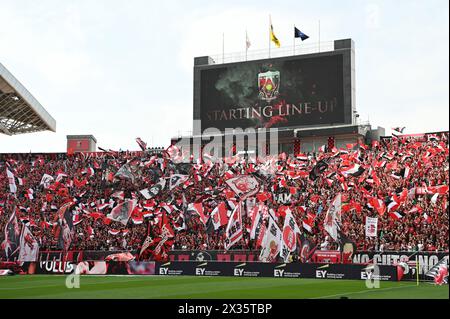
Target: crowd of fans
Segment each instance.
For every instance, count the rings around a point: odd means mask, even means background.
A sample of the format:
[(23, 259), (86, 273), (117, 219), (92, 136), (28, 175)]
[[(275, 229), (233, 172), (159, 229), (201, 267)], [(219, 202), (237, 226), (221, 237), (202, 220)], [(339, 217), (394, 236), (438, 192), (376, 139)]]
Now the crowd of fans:
[[(203, 250), (224, 249), (225, 225), (212, 232), (198, 214), (186, 211), (189, 204), (202, 202), (206, 218), (221, 201), (226, 203), (234, 197), (224, 181), (231, 175), (255, 175), (261, 184), (261, 193), (269, 196), (254, 196), (245, 200), (245, 207), (262, 202), (275, 212), (280, 228), (284, 221), (282, 212), (289, 206), (301, 231), (318, 249), (338, 249), (338, 243), (334, 242), (324, 228), (323, 222), (330, 204), (337, 194), (342, 194), (342, 231), (361, 250), (403, 250), (448, 251), (448, 188), (442, 192), (436, 191), (436, 186), (448, 185), (449, 171), (448, 133), (419, 140), (412, 138), (394, 138), (369, 145), (348, 145), (343, 149), (329, 149), (325, 152), (290, 155), (280, 154), (277, 158), (252, 160), (235, 156), (212, 163), (210, 157), (188, 164), (176, 164), (167, 153), (156, 154), (149, 151), (139, 152), (108, 152), (93, 156), (85, 154), (50, 156), (30, 154), (20, 159), (13, 156), (0, 159), (0, 242), (4, 242), (7, 223), (15, 206), (18, 220), (26, 223), (38, 242), (41, 250), (57, 250), (62, 248), (55, 231), (59, 210), (65, 203), (72, 201), (73, 237), (69, 248), (75, 250), (118, 250), (139, 251), (147, 235), (155, 231), (161, 211), (165, 210), (175, 231), (172, 249)], [(170, 190), (168, 182), (152, 199), (147, 199), (139, 192), (174, 174), (190, 175), (188, 180)], [(128, 199), (136, 199), (137, 205), (126, 225), (106, 217), (114, 207)], [(231, 249), (259, 249), (249, 235), (251, 220), (244, 209), (243, 219), (244, 231), (243, 238)], [(379, 217), (377, 237), (365, 237), (365, 216)], [(14, 197), (10, 190), (6, 167), (14, 174), (18, 186)], [(389, 209), (393, 196), (403, 198), (394, 211), (404, 217), (396, 218)], [(309, 175), (320, 161), (328, 163), (315, 179)], [(374, 198), (382, 200), (386, 206), (384, 211), (377, 210), (369, 201)], [(116, 174), (126, 163), (130, 169), (130, 179)], [(346, 167), (357, 164), (361, 167), (357, 174), (344, 174)], [(314, 216), (311, 230), (303, 229), (304, 221)], [(278, 194), (288, 194), (287, 201), (280, 203)], [(43, 182), (44, 174), (52, 176), (51, 180)]]

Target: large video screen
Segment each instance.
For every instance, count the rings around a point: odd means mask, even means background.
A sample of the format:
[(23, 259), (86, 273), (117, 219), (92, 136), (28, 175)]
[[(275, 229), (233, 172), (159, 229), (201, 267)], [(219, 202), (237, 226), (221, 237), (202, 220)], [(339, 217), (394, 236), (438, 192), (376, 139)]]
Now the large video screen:
[(202, 130), (213, 127), (223, 131), (227, 128), (255, 128), (288, 127), (344, 123), (343, 74), (343, 55), (333, 55), (310, 58), (279, 59), (245, 62), (227, 65), (220, 65), (200, 70), (200, 115)]

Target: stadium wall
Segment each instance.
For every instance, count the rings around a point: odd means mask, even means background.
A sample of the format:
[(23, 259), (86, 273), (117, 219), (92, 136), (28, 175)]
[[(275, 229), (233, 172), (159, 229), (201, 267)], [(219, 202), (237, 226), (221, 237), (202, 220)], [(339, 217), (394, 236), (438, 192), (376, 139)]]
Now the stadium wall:
[[(449, 256), (449, 252), (418, 252), (396, 251), (376, 252), (378, 251), (359, 251), (354, 254), (352, 258), (353, 264), (341, 263), (342, 258), (339, 258), (339, 252), (333, 251), (316, 251), (319, 257), (312, 256), (309, 263), (294, 262), (289, 264), (295, 265), (316, 264), (340, 264), (344, 266), (360, 265), (365, 266), (373, 263), (385, 266), (395, 266), (401, 263), (407, 264), (412, 267), (416, 266), (417, 261), (419, 265), (419, 275), (423, 275), (441, 260), (445, 257), (448, 262)], [(238, 250), (225, 252), (218, 250), (195, 250), (191, 251), (179, 250), (174, 250), (169, 253), (169, 258), (167, 262), (210, 262), (233, 263), (248, 263), (263, 264), (258, 261), (259, 251), (254, 251)], [(40, 251), (37, 262), (56, 262), (60, 263), (62, 260), (71, 263), (104, 261), (125, 252), (121, 251), (69, 251), (64, 255), (62, 251)], [(135, 256), (138, 252), (130, 251), (131, 255)]]
[(16, 274), (44, 274), (48, 275), (57, 274), (71, 274), (76, 273), (86, 275), (150, 275), (173, 276), (207, 276), (250, 277), (254, 278), (259, 277), (288, 278), (333, 279), (361, 280), (374, 279), (385, 281), (409, 280), (399, 271), (397, 266), (378, 265), (380, 266), (329, 264), (267, 263), (207, 262), (142, 262), (138, 261), (118, 262), (111, 261), (79, 262), (64, 262), (51, 260), (38, 262), (29, 262), (18, 264), (10, 264), (0, 263), (0, 269), (10, 269)]

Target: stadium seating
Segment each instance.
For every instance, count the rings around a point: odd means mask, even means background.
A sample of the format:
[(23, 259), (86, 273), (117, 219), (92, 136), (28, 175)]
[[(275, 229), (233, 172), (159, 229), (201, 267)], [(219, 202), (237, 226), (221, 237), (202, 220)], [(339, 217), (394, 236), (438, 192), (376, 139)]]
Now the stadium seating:
[[(31, 154), (18, 160), (17, 156), (4, 156), (0, 164), (0, 241), (2, 245), (0, 257), (5, 259), (6, 235), (14, 208), (16, 219), (27, 225), (38, 242), (41, 250), (63, 249), (94, 250), (126, 250), (139, 251), (147, 238), (161, 236), (161, 227), (165, 218), (174, 233), (168, 249), (224, 249), (226, 224), (215, 230), (208, 216), (222, 202), (229, 216), (239, 198), (226, 183), (228, 179), (243, 175), (252, 175), (260, 182), (258, 192), (247, 197), (243, 214), (243, 238), (230, 249), (258, 249), (256, 240), (250, 239), (252, 219), (251, 207), (261, 204), (267, 206), (270, 215), (277, 220), (278, 226), (282, 228), (286, 211), (290, 210), (302, 232), (315, 246), (320, 247), (325, 243), (328, 249), (338, 249), (338, 243), (330, 239), (324, 227), (324, 220), (331, 201), (340, 193), (342, 197), (342, 231), (361, 250), (405, 250), (448, 251), (448, 192), (449, 168), (448, 133), (429, 136), (422, 140), (398, 137), (367, 145), (349, 145), (344, 149), (290, 156), (281, 153), (279, 157), (255, 162), (234, 156), (225, 162), (213, 163), (209, 157), (191, 164), (176, 164), (167, 154), (118, 152), (53, 156)], [(62, 209), (67, 202), (73, 225), (69, 225), (72, 236), (71, 240), (61, 242), (62, 220), (67, 216)], [(365, 237), (365, 217), (378, 217), (378, 231), (375, 237)], [(13, 181), (5, 173), (6, 168), (10, 171), (17, 189), (15, 198), (11, 193), (10, 185)], [(322, 168), (317, 163), (327, 163)]]

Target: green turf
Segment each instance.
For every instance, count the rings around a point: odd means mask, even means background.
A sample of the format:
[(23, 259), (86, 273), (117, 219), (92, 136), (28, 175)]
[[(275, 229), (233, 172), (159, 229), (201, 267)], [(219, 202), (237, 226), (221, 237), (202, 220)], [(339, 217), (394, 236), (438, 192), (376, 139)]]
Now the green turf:
[(226, 298), (247, 298), (266, 299), (284, 298), (288, 299), (297, 298), (340, 298), (344, 296), (350, 298), (398, 298), (402, 299), (421, 298), (432, 298), (449, 299), (449, 285), (438, 286), (428, 283), (422, 283), (418, 286), (411, 282), (380, 282), (380, 289), (367, 289), (364, 281), (348, 280), (293, 279), (271, 278), (202, 277), (192, 277), (184, 276), (176, 277), (154, 276), (81, 276), (80, 289), (69, 289), (65, 287), (66, 276), (50, 275), (32, 275), (28, 276), (20, 276), (0, 277), (0, 298), (154, 298), (179, 298), (184, 299), (205, 298), (209, 299)]

